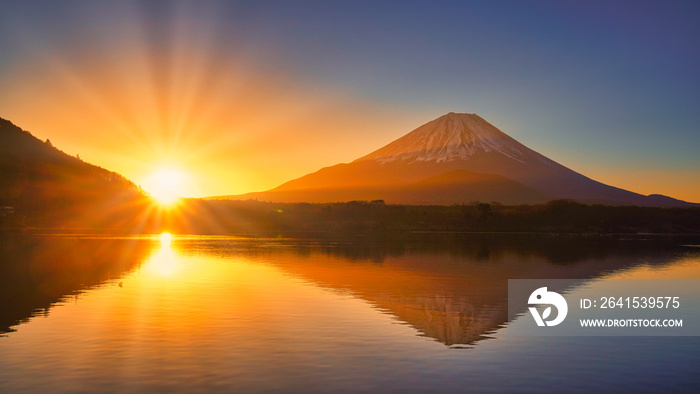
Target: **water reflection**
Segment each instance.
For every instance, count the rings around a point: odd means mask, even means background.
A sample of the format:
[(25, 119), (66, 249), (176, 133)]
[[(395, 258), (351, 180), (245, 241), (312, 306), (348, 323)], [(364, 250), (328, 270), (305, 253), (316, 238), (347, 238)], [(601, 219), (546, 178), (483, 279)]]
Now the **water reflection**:
[[(10, 327), (37, 314), (46, 314), (51, 306), (97, 285), (118, 279), (126, 294), (132, 288), (142, 289), (138, 297), (153, 297), (156, 289), (173, 296), (171, 302), (180, 302), (174, 292), (190, 293), (199, 286), (214, 283), (230, 285), (237, 275), (251, 275), (250, 263), (270, 265), (287, 274), (318, 286), (355, 297), (415, 328), (421, 335), (432, 338), (446, 345), (472, 345), (507, 324), (507, 280), (521, 278), (595, 278), (615, 273), (622, 275), (633, 267), (655, 270), (697, 249), (677, 248), (678, 244), (688, 243), (678, 239), (640, 240), (621, 240), (602, 238), (484, 235), (426, 234), (386, 238), (332, 239), (265, 239), (225, 237), (177, 237), (165, 233), (154, 237), (15, 236), (2, 238), (0, 245), (7, 262), (0, 266), (0, 301), (4, 306), (0, 314), (0, 331), (9, 331)], [(230, 292), (227, 297), (247, 298)], [(211, 309), (227, 307), (214, 304)]]
[[(693, 251), (686, 248), (673, 248), (667, 239), (657, 242), (604, 239), (585, 239), (565, 237), (495, 236), (480, 235), (463, 238), (447, 247), (445, 243), (417, 242), (392, 248), (358, 248), (354, 245), (337, 245), (324, 248), (299, 248), (286, 254), (277, 251), (267, 257), (280, 269), (323, 287), (351, 294), (369, 302), (377, 308), (414, 327), (421, 335), (432, 338), (446, 345), (456, 347), (470, 346), (481, 340), (491, 338), (495, 331), (508, 324), (507, 279), (548, 278), (592, 280), (596, 278), (625, 275), (634, 279), (636, 270), (655, 271), (677, 261)], [(700, 277), (697, 264), (693, 267), (695, 277)]]
[(115, 237), (46, 236), (6, 235), (0, 237), (0, 301), (0, 333), (11, 331), (11, 327), (38, 314), (47, 314), (51, 306), (70, 297), (77, 297), (83, 292), (100, 284), (120, 277), (142, 263), (153, 250), (154, 243), (148, 239), (127, 239)]
[(178, 263), (176, 255), (171, 245), (172, 239), (172, 235), (168, 233), (164, 233), (160, 235), (160, 248), (156, 250), (146, 263), (145, 268), (147, 271), (167, 277), (175, 274), (178, 267)]
[(160, 235), (161, 246), (162, 245), (163, 247), (167, 247), (169, 248), (172, 241), (172, 235), (169, 233), (165, 232)]
[[(589, 238), (429, 234), (394, 238), (315, 239), (161, 236), (125, 239), (97, 237), (18, 237), (2, 239), (2, 253), (10, 258), (0, 266), (0, 289), (3, 327), (17, 329), (0, 340), (0, 393), (26, 390), (93, 391), (108, 388), (115, 391), (251, 391), (387, 391), (454, 391), (466, 388), (520, 390), (524, 387), (561, 389), (561, 375), (571, 378), (581, 387), (605, 380), (606, 387), (623, 377), (646, 384), (654, 375), (638, 369), (661, 357), (665, 360), (655, 384), (679, 383), (691, 388), (696, 383), (687, 372), (696, 370), (700, 362), (694, 349), (683, 350), (698, 343), (696, 339), (661, 342), (650, 339), (617, 340), (555, 339), (542, 346), (541, 338), (513, 339), (502, 335), (507, 329), (507, 280), (517, 278), (577, 278), (593, 281), (609, 277), (700, 276), (698, 248), (678, 247), (684, 240), (624, 240)], [(451, 351), (447, 347), (473, 347), (470, 351)], [(613, 369), (605, 360), (616, 360)]]

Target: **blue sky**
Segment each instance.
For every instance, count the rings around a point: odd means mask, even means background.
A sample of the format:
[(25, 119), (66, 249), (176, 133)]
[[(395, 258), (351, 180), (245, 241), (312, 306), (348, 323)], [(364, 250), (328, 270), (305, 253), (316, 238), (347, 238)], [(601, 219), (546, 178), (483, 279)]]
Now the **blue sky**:
[[(56, 132), (68, 150), (80, 150), (98, 164), (114, 166), (115, 161), (100, 162), (102, 147), (54, 125), (65, 124), (48, 109), (41, 120), (36, 119), (37, 104), (49, 107), (60, 104), (81, 113), (86, 107), (86, 98), (66, 101), (78, 85), (104, 106), (114, 102), (100, 95), (107, 89), (101, 70), (117, 65), (108, 75), (117, 76), (125, 69), (148, 70), (153, 90), (176, 93), (178, 65), (196, 64), (201, 75), (193, 91), (206, 98), (207, 90), (226, 85), (235, 72), (257, 82), (261, 111), (231, 131), (240, 134), (223, 144), (266, 145), (259, 138), (273, 139), (285, 132), (284, 117), (266, 132), (259, 125), (266, 112), (283, 113), (290, 107), (303, 106), (305, 121), (294, 118), (307, 132), (298, 135), (309, 143), (271, 145), (259, 158), (228, 163), (240, 176), (232, 193), (270, 187), (324, 166), (355, 159), (449, 111), (477, 113), (529, 147), (594, 179), (646, 194), (661, 193), (700, 202), (700, 116), (700, 1), (663, 1), (344, 1), (172, 2), (37, 2), (11, 2), (0, 5), (0, 84), (0, 115), (44, 137)], [(98, 119), (82, 124), (71, 120), (72, 129), (95, 129)], [(176, 104), (163, 99), (152, 108), (165, 113)], [(137, 165), (114, 169), (138, 179)], [(202, 194), (219, 193), (224, 187), (201, 186)], [(161, 143), (173, 136), (162, 130)], [(198, 134), (210, 140), (219, 134)], [(238, 105), (229, 98), (218, 103)], [(68, 79), (69, 74), (73, 85), (57, 83)], [(151, 65), (139, 69), (138, 61)], [(199, 107), (191, 117), (204, 112)]]

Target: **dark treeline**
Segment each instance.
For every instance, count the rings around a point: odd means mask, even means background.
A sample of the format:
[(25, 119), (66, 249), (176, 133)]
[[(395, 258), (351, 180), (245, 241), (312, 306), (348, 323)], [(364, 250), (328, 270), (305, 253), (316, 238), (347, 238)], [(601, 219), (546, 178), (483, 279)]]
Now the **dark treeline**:
[[(380, 201), (371, 202), (357, 201), (342, 203), (317, 204), (299, 203), (294, 204), (250, 201), (223, 201), (189, 200), (186, 205), (185, 214), (175, 229), (202, 232), (308, 231), (368, 232), (375, 231), (447, 231), (579, 233), (700, 233), (700, 208), (655, 208), (651, 207), (587, 205), (565, 200), (554, 201), (540, 205), (505, 206), (499, 204), (475, 203), (466, 205), (436, 206), (387, 205)], [(192, 226), (188, 229), (179, 228), (182, 225)]]
[(700, 234), (700, 208), (668, 208), (590, 205), (564, 200), (553, 201), (546, 204), (509, 206), (492, 203), (477, 203), (447, 206), (398, 205), (360, 201), (325, 204), (186, 199), (177, 207), (166, 209), (145, 201), (102, 209), (95, 207), (88, 209), (83, 205), (62, 208), (62, 216), (68, 218), (62, 222), (46, 211), (47, 207), (30, 210), (18, 210), (12, 215), (0, 218), (0, 228), (78, 228), (107, 229), (129, 233), (152, 233), (164, 231), (201, 234), (251, 234), (307, 232), (337, 232), (348, 233), (422, 231), (511, 232), (598, 234), (631, 233)]

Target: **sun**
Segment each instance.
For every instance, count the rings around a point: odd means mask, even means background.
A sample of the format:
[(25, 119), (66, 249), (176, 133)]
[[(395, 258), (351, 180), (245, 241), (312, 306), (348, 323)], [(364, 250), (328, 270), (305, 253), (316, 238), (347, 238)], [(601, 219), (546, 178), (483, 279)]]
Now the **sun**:
[(186, 192), (184, 186), (186, 177), (184, 173), (178, 170), (170, 168), (162, 168), (153, 172), (146, 180), (144, 188), (148, 193), (162, 205), (171, 205), (178, 201), (181, 196)]

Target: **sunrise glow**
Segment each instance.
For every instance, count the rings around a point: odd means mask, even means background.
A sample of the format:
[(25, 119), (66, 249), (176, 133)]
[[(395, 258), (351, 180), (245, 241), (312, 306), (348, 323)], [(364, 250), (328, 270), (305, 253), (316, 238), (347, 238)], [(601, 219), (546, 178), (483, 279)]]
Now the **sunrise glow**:
[[(60, 17), (46, 19), (23, 2), (13, 2), (0, 16), (4, 27), (13, 33), (0, 36), (3, 59), (1, 116), (58, 145), (64, 151), (138, 182), (150, 173), (143, 169), (155, 161), (177, 158), (194, 180), (187, 190), (187, 197), (234, 195), (270, 189), (325, 166), (353, 161), (447, 111), (476, 112), (527, 146), (595, 180), (643, 194), (658, 193), (689, 201), (700, 201), (697, 154), (697, 115), (694, 109), (697, 52), (690, 39), (697, 25), (692, 12), (675, 13), (672, 8), (658, 7), (671, 16), (651, 19), (663, 27), (627, 20), (626, 8), (608, 5), (606, 24), (580, 9), (585, 5), (562, 6), (554, 20), (572, 20), (558, 34), (542, 35), (539, 26), (547, 26), (549, 12), (534, 6), (513, 15), (517, 24), (486, 1), (477, 5), (455, 4), (449, 12), (423, 4), (405, 8), (399, 22), (390, 6), (347, 16), (347, 23), (331, 24), (326, 32), (315, 21), (334, 20), (336, 10), (345, 6), (280, 5), (274, 17), (249, 19), (246, 15), (263, 15), (270, 10), (260, 2), (176, 2), (168, 5), (122, 2), (91, 8), (73, 2)], [(592, 23), (602, 23), (600, 32), (620, 30), (619, 40), (600, 45), (595, 35), (580, 35)], [(396, 32), (408, 26), (432, 26), (420, 40)], [(355, 35), (356, 26), (364, 25), (363, 15), (387, 22)], [(280, 15), (310, 29), (296, 29), (279, 20)], [(625, 71), (629, 78), (618, 78), (604, 67)], [(463, 32), (468, 26), (477, 26), (483, 37)], [(557, 37), (570, 37), (566, 45)], [(460, 19), (469, 14), (469, 24)], [(661, 21), (676, 21), (664, 27)], [(348, 38), (337, 43), (333, 37)], [(558, 77), (571, 85), (559, 84)]]
[(171, 205), (177, 202), (186, 192), (185, 186), (186, 180), (186, 175), (182, 172), (178, 170), (167, 168), (162, 168), (153, 172), (145, 181), (143, 187), (148, 193), (162, 205)]
[(172, 235), (169, 233), (165, 232), (160, 235), (160, 237), (161, 245), (164, 247), (169, 247), (171, 243), (172, 239)]

